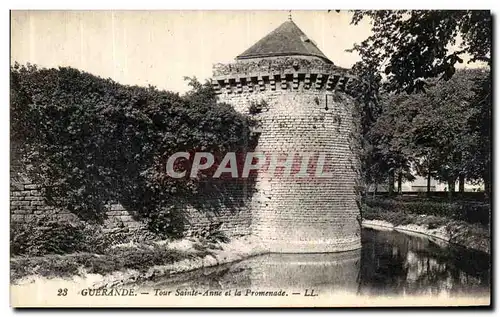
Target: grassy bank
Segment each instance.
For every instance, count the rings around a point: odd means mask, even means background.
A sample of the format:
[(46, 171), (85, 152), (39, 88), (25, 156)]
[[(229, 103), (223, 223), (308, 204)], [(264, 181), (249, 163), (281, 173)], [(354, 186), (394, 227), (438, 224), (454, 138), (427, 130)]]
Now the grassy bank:
[(131, 230), (127, 228), (117, 228), (113, 230), (104, 230), (102, 226), (81, 222), (66, 222), (48, 221), (42, 222), (38, 220), (34, 222), (11, 225), (11, 258), (10, 262), (11, 280), (14, 284), (24, 277), (69, 278), (76, 276), (85, 276), (89, 274), (109, 275), (117, 272), (134, 271), (135, 276), (149, 275), (151, 268), (168, 266), (177, 263), (198, 263), (202, 259), (211, 259), (217, 257), (229, 240), (220, 231), (209, 232), (203, 236), (175, 240), (153, 235), (143, 229)]
[(116, 246), (106, 254), (81, 253), (60, 255), (48, 255), (37, 257), (28, 257), (24, 256), (11, 258), (11, 280), (16, 287), (28, 284), (45, 284), (48, 280), (80, 284), (87, 284), (91, 287), (110, 287), (147, 280), (157, 276), (167, 276), (173, 274), (240, 260), (254, 255), (261, 254), (265, 251), (260, 244), (248, 237), (243, 237), (221, 242), (215, 242), (200, 238), (193, 238), (170, 241), (159, 241), (149, 244), (132, 244)]
[[(463, 221), (468, 223), (489, 226), (490, 222), (491, 208), (489, 202), (483, 201), (475, 201), (458, 199), (450, 201), (450, 200), (437, 197), (429, 197), (407, 196), (403, 195), (390, 198), (386, 197), (363, 197), (362, 213), (364, 218), (373, 214), (381, 214), (393, 212), (410, 217), (413, 215), (425, 215), (441, 217), (451, 220)], [(400, 221), (404, 221), (405, 217), (401, 216)], [(393, 220), (398, 221), (398, 219)]]
[(159, 245), (154, 244), (139, 244), (134, 246), (120, 247), (113, 248), (107, 254), (85, 253), (79, 253), (60, 255), (54, 254), (36, 257), (24, 256), (13, 257), (11, 260), (11, 280), (14, 282), (23, 277), (33, 275), (48, 277), (55, 277), (68, 278), (76, 275), (89, 274), (99, 274), (103, 275), (112, 273), (118, 271), (123, 271), (129, 269), (145, 272), (151, 267), (159, 265), (166, 265), (186, 259), (202, 258), (211, 253), (207, 245), (199, 245), (198, 250), (186, 251), (173, 249), (163, 245)]
[(406, 229), (411, 227), (416, 230), (423, 233), (432, 235), (432, 232), (439, 231), (445, 240), (463, 246), (490, 253), (490, 242), (491, 238), (489, 222), (490, 218), (489, 212), (490, 208), (489, 204), (473, 202), (455, 202), (420, 200), (390, 199), (386, 198), (382, 199), (374, 199), (370, 198), (364, 200), (362, 204), (362, 216), (364, 220), (384, 221), (396, 228)]

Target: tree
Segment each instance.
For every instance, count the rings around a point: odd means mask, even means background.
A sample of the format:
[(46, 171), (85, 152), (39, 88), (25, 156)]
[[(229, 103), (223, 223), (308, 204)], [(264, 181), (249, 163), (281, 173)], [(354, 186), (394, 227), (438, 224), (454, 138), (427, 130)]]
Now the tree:
[(466, 159), (466, 164), (465, 168), (467, 172), (466, 177), (470, 180), (476, 181), (480, 180), (484, 181), (486, 195), (490, 195), (491, 191), (491, 175), (492, 171), (491, 152), (492, 145), (491, 141), (492, 137), (492, 97), (491, 72), (487, 71), (475, 73), (472, 79), (475, 83), (472, 89), (473, 95), (469, 103), (474, 106), (475, 110), (468, 119), (466, 132), (470, 142), (465, 143), (469, 145), (468, 157)]
[(488, 71), (477, 69), (461, 70), (450, 80), (446, 82), (441, 80), (435, 79), (429, 81), (429, 85), (425, 92), (411, 94), (401, 93), (392, 93), (385, 96), (382, 103), (382, 112), (373, 126), (369, 134), (372, 140), (376, 140), (379, 149), (383, 153), (386, 164), (401, 167), (412, 161), (417, 168), (417, 173), (429, 179), (433, 177), (449, 183), (450, 193), (454, 191), (454, 184), (458, 178), (477, 179), (481, 178), (485, 172), (482, 168), (488, 166), (489, 157), (483, 154), (488, 152), (479, 139), (484, 136), (482, 125), (476, 121), (485, 116), (485, 109), (490, 109), (477, 101), (479, 97), (474, 88), (481, 79), (489, 76)]
[(356, 101), (360, 105), (361, 145), (361, 151), (360, 155), (362, 178), (366, 190), (368, 184), (374, 184), (376, 193), (376, 187), (386, 179), (386, 169), (384, 159), (376, 151), (369, 134), (373, 125), (376, 121), (381, 112), (380, 99), (381, 77), (377, 70), (365, 64), (357, 63), (352, 70), (356, 77), (356, 81), (350, 81), (346, 90)]
[(413, 180), (414, 178), (410, 169), (410, 161), (406, 159), (400, 149), (396, 149), (390, 145), (394, 135), (392, 131), (394, 127), (393, 120), (397, 120), (392, 112), (395, 104), (392, 95), (387, 92), (383, 89), (382, 77), (374, 65), (362, 62), (354, 64), (353, 71), (357, 79), (351, 82), (348, 87), (347, 92), (356, 99), (361, 106), (361, 118), (362, 150), (360, 155), (362, 167), (362, 172), (363, 180), (366, 185), (371, 184), (375, 185), (375, 192), (378, 184), (388, 183), (389, 187), (389, 194), (392, 194), (394, 190), (394, 182), (397, 173), (398, 187), (398, 192), (401, 192), (401, 185), (403, 180)]
[[(356, 24), (366, 17), (372, 19), (372, 34), (362, 42), (354, 46), (352, 50), (359, 53), (363, 62), (384, 72), (387, 77), (387, 90), (392, 91), (405, 91), (409, 93), (423, 89), (426, 79), (440, 76), (446, 80), (450, 79), (455, 72), (457, 63), (462, 63), (465, 54), (470, 56), (469, 62), (479, 61), (491, 65), (492, 20), (490, 11), (469, 11), (427, 10), (370, 10), (366, 11), (355, 11), (351, 23)], [(456, 50), (451, 48), (458, 46)]]
[(375, 145), (375, 149), (372, 153), (377, 155), (384, 164), (377, 164), (385, 166), (385, 177), (389, 184), (389, 192), (392, 191), (397, 172), (398, 186), (398, 192), (401, 192), (402, 180), (413, 180), (414, 178), (411, 172), (410, 164), (412, 157), (407, 150), (407, 145), (400, 137), (401, 133), (406, 129), (401, 118), (407, 113), (402, 110), (401, 104), (405, 102), (404, 96), (385, 92), (381, 94), (380, 104), (381, 106), (381, 111), (376, 121), (372, 126), (370, 131), (367, 135), (373, 145)]
[[(354, 70), (363, 70), (365, 74), (357, 74), (361, 83), (364, 77), (378, 78), (378, 88), (394, 94), (388, 105), (381, 106), (380, 97), (381, 90), (358, 90), (365, 114), (371, 112), (374, 103), (362, 101), (376, 100), (378, 114), (383, 109), (379, 119), (364, 121), (364, 139), (378, 135), (380, 141), (376, 147), (372, 144), (365, 149), (365, 162), (373, 166), (364, 166), (366, 171), (375, 170), (386, 173), (376, 166), (384, 166), (388, 169), (394, 158), (380, 153), (401, 155), (403, 166), (410, 161), (417, 165), (420, 174), (450, 180), (458, 177), (462, 191), (465, 178), (472, 180), (483, 179), (488, 193), (490, 185), (491, 159), (491, 80), (490, 76), (474, 75), (474, 79), (466, 81), (474, 91), (458, 83), (452, 83), (446, 88), (443, 83), (451, 79), (456, 72), (456, 65), (468, 58), (470, 63), (478, 61), (491, 66), (491, 39), (492, 21), (490, 11), (396, 10), (379, 10), (375, 11), (355, 11), (351, 23), (356, 24), (364, 18), (370, 18), (372, 23), (372, 35), (351, 49), (360, 55), (361, 61), (354, 66)], [(457, 102), (457, 97), (453, 102), (455, 107), (461, 102), (469, 105), (462, 118), (451, 116), (463, 125), (459, 136), (449, 134), (457, 130), (451, 119), (452, 128), (438, 129), (444, 122), (435, 122), (437, 116), (442, 116), (459, 109), (443, 105), (458, 86), (462, 100)], [(399, 104), (397, 94), (403, 95), (401, 110), (390, 106)], [(420, 113), (421, 117), (414, 121), (410, 117)], [(402, 118), (394, 121), (397, 125), (391, 125), (391, 118)], [(429, 95), (419, 94), (428, 90), (432, 90)], [(435, 106), (435, 102), (440, 100), (440, 106)], [(458, 119), (468, 118), (466, 122)]]

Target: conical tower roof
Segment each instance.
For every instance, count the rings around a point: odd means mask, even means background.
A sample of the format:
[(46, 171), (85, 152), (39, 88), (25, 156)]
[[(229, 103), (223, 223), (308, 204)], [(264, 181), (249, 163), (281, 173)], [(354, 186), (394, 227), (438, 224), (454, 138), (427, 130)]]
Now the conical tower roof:
[(267, 35), (241, 54), (235, 59), (239, 60), (268, 57), (285, 56), (314, 56), (320, 58), (326, 63), (333, 64), (319, 49), (314, 42), (310, 40), (307, 36), (293, 21), (290, 20), (285, 22), (273, 31)]

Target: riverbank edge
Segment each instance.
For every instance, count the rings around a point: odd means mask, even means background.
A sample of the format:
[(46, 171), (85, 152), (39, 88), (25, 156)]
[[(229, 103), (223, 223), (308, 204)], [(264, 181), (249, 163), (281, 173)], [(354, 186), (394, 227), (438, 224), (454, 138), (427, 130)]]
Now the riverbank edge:
[[(472, 239), (459, 231), (468, 225), (461, 223), (459, 225), (451, 223), (446, 226), (442, 226), (434, 229), (430, 229), (422, 225), (413, 224), (403, 225), (395, 225), (384, 220), (379, 220), (373, 219), (371, 220), (363, 219), (362, 226), (366, 228), (370, 228), (386, 230), (392, 230), (409, 234), (415, 233), (421, 235), (438, 239), (443, 241), (443, 242), (455, 244), (466, 248), (484, 252), (490, 255), (490, 246), (489, 235), (488, 237), (488, 241), (481, 241), (484, 239)], [(452, 232), (456, 232), (455, 236)]]
[[(71, 278), (53, 277), (47, 277), (36, 275), (28, 275), (12, 283), (10, 287), (23, 287), (34, 283), (49, 284), (73, 283), (81, 288), (109, 288), (150, 279), (154, 277), (165, 276), (187, 272), (195, 270), (243, 260), (250, 257), (270, 253), (254, 236), (246, 236), (232, 239), (229, 243), (219, 243), (217, 250), (212, 250), (211, 254), (204, 257), (186, 259), (166, 265), (150, 267), (145, 273), (137, 270), (131, 270), (119, 271), (104, 275), (98, 274), (91, 274), (84, 272)], [(489, 243), (478, 243), (473, 239), (462, 238), (458, 239), (449, 232), (459, 232), (463, 225), (457, 226), (450, 231), (449, 225), (431, 229), (421, 225), (411, 224), (397, 226), (387, 221), (374, 219), (370, 220), (365, 219), (361, 222), (363, 227), (381, 230), (393, 230), (409, 234), (417, 234), (438, 239), (442, 242), (453, 243), (464, 247), (481, 251), (490, 254)], [(182, 249), (185, 241), (181, 240), (168, 246)], [(488, 248), (481, 247), (487, 244)]]
[[(81, 272), (81, 274), (66, 278), (62, 277), (49, 277), (37, 275), (31, 275), (23, 277), (16, 281), (11, 283), (11, 287), (24, 287), (35, 284), (65, 284), (68, 289), (68, 283), (79, 286), (79, 288), (109, 288), (150, 279), (154, 277), (165, 276), (187, 272), (202, 268), (210, 267), (228, 263), (240, 261), (247, 258), (263, 254), (269, 253), (253, 236), (245, 236), (236, 238), (227, 243), (218, 243), (216, 249), (211, 250), (211, 254), (202, 257), (185, 259), (167, 265), (155, 266), (150, 267), (146, 272), (141, 272), (137, 270), (128, 269), (124, 271), (119, 271), (104, 275)], [(168, 245), (169, 247), (183, 249), (187, 240), (181, 240)]]

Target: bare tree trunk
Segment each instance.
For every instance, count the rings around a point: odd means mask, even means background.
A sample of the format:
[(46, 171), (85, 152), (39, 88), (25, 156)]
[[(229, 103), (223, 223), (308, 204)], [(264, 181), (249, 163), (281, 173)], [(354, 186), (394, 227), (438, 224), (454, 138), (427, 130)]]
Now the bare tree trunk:
[(430, 196), (431, 188), (431, 174), (429, 169), (427, 177), (427, 195)]
[(449, 200), (452, 200), (453, 196), (453, 194), (455, 191), (455, 179), (451, 178), (449, 179), (448, 180), (448, 196)]
[(398, 193), (401, 194), (402, 194), (402, 183), (403, 175), (401, 170), (398, 175)]
[(462, 174), (460, 174), (459, 177), (459, 191), (460, 193), (464, 193), (465, 189), (465, 176)]
[(490, 177), (491, 176), (487, 175), (483, 177), (484, 185), (484, 189), (485, 199), (487, 199), (487, 201), (490, 197), (491, 186), (490, 181)]
[(394, 178), (395, 174), (394, 170), (393, 170), (389, 172), (388, 183), (388, 192), (389, 196), (393, 196), (394, 192)]
[(450, 187), (450, 192), (455, 193), (456, 191), (456, 178), (452, 178), (451, 180)]

